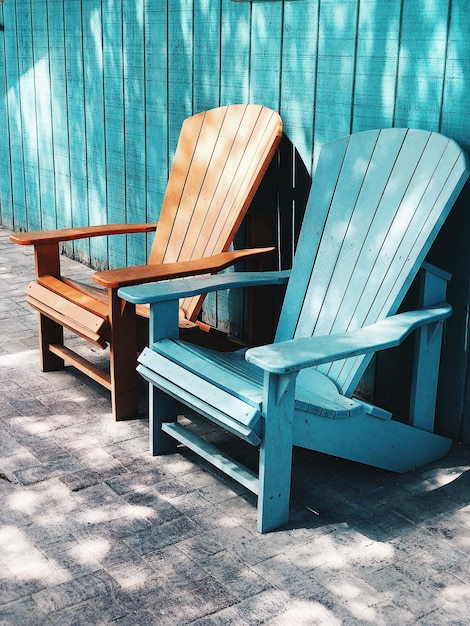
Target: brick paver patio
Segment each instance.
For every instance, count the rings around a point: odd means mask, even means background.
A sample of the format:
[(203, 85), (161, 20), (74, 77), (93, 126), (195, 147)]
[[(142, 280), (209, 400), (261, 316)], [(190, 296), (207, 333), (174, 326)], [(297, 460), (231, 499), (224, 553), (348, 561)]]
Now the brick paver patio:
[[(428, 626), (469, 624), (470, 603), (470, 448), (455, 445), (447, 458), (402, 476), (299, 450), (294, 454), (292, 518), (289, 528), (262, 536), (255, 531), (255, 502), (253, 496), (188, 453), (152, 458), (148, 452), (144, 385), (141, 420), (113, 423), (108, 394), (72, 369), (44, 374), (38, 368), (36, 315), (24, 301), (24, 290), (33, 274), (32, 250), (9, 244), (7, 230), (0, 228), (0, 623), (22, 626), (108, 624), (144, 626), (148, 624), (247, 625), (394, 625), (417, 624)], [(89, 276), (89, 270), (72, 260), (65, 263), (76, 276)]]

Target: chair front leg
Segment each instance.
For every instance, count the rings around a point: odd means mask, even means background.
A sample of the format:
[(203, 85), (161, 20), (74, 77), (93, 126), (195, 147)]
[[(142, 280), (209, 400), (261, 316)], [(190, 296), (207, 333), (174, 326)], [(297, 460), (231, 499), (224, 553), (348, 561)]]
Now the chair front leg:
[(115, 420), (118, 421), (136, 417), (138, 413), (138, 376), (136, 371), (137, 361), (137, 324), (135, 306), (118, 298), (117, 289), (108, 289), (110, 313), (109, 317), (111, 338), (110, 343), (110, 369), (112, 409)]
[[(56, 344), (63, 346), (64, 338), (64, 334), (63, 327), (58, 323), (47, 317), (43, 313), (38, 313), (38, 329), (39, 341), (40, 363), (41, 370), (45, 372), (59, 370), (64, 367), (64, 360), (50, 351), (48, 346)], [(37, 279), (45, 275), (50, 275), (56, 277), (60, 277), (60, 268), (59, 243), (53, 243), (51, 244), (34, 245), (34, 249), (35, 271)]]
[(265, 372), (263, 405), (264, 425), (260, 450), (259, 475), (258, 510), (258, 531), (264, 533), (286, 524), (289, 519), (289, 508), (292, 462), (293, 430), (295, 381), (297, 374), (278, 375)]
[[(148, 387), (149, 409), (149, 446), (150, 452), (153, 456), (176, 452), (177, 442), (162, 430), (162, 423), (167, 422), (176, 422), (179, 404), (170, 396), (150, 383)], [(159, 303), (151, 303), (150, 308), (149, 333), (149, 343), (150, 349), (155, 341), (166, 338), (175, 339), (179, 337), (179, 300), (170, 300)]]

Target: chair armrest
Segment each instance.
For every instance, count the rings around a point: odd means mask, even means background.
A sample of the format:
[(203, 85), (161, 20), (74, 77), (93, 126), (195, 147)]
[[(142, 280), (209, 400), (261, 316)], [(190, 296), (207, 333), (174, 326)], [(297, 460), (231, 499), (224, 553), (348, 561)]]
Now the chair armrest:
[(191, 278), (182, 278), (174, 281), (125, 287), (117, 291), (120, 297), (134, 304), (155, 303), (180, 299), (231, 288), (253, 287), (267, 285), (275, 285), (284, 284), (288, 281), (290, 270), (282, 271), (252, 272), (237, 272)]
[(183, 262), (146, 265), (96, 272), (93, 276), (93, 280), (99, 284), (108, 288), (116, 288), (127, 285), (135, 285), (144, 283), (169, 280), (186, 276), (215, 273), (230, 266), (239, 261), (253, 256), (274, 251), (273, 247), (224, 252), (208, 257)]
[(17, 244), (24, 245), (40, 245), (58, 243), (62, 241), (70, 241), (85, 238), (108, 235), (139, 233), (150, 232), (157, 228), (157, 223), (133, 224), (114, 224), (91, 226), (32, 232), (16, 233), (10, 235), (10, 241)]
[(301, 338), (248, 349), (244, 356), (247, 360), (266, 371), (277, 374), (293, 373), (302, 369), (347, 358), (397, 346), (413, 331), (424, 325), (438, 322), (447, 318), (451, 315), (452, 309), (450, 305), (443, 303), (423, 309), (404, 313), (389, 317), (374, 324), (351, 332), (315, 337)]

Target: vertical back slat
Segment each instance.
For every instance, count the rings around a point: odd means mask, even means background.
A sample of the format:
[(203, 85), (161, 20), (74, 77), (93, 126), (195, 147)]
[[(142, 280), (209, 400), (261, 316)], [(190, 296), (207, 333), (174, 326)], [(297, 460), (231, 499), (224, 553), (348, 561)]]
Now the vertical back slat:
[(296, 251), (291, 279), (289, 282), (281, 312), (275, 340), (282, 341), (293, 338), (304, 302), (299, 294), (306, 294), (312, 270), (316, 260), (329, 210), (330, 204), (336, 189), (336, 183), (349, 141), (349, 137), (344, 137), (323, 147), (312, 184), (307, 207)]
[[(334, 332), (337, 316), (332, 311), (342, 310), (341, 303), (351, 292), (350, 306), (354, 307), (354, 296), (359, 294), (349, 287), (354, 276), (359, 275), (359, 280), (364, 284), (361, 274), (366, 268), (361, 263), (362, 258), (366, 258), (372, 247), (367, 245), (371, 238), (375, 237), (373, 224), (376, 213), (384, 194), (384, 190), (390, 178), (390, 169), (395, 161), (402, 145), (406, 132), (402, 129), (397, 129), (383, 138), (380, 133), (364, 133), (364, 137), (370, 136), (369, 141), (375, 136), (375, 143), (370, 154), (370, 162), (366, 162), (364, 153), (359, 157), (360, 143), (353, 153), (356, 161), (360, 162), (364, 175), (357, 198), (352, 207), (352, 198), (348, 199), (349, 184), (345, 173), (342, 186), (344, 190), (342, 202), (350, 202), (352, 210), (343, 242), (339, 246), (339, 253), (330, 279), (331, 287), (325, 295), (321, 312), (316, 321), (315, 332), (319, 334)], [(341, 204), (337, 209), (340, 213), (345, 211)], [(383, 163), (389, 161), (390, 167), (383, 167)], [(353, 166), (356, 172), (360, 173), (358, 165)], [(334, 220), (331, 227), (335, 229)]]
[[(274, 111), (258, 105), (229, 105), (198, 114), (186, 120), (183, 125), (167, 187), (156, 235), (149, 262), (154, 263), (182, 261), (209, 256), (228, 249), (280, 140), (282, 127), (280, 118)], [(198, 297), (185, 300), (182, 307), (193, 320), (199, 311), (202, 299)]]
[[(279, 117), (269, 109), (249, 106), (246, 109), (230, 150), (226, 156), (222, 174), (218, 182), (208, 212), (210, 219), (206, 219), (200, 238), (191, 253), (191, 257), (208, 256), (221, 249), (226, 250), (241, 222), (259, 184), (260, 180), (273, 153), (272, 139), (276, 136)], [(221, 145), (221, 157), (226, 151), (226, 147)]]
[[(218, 144), (217, 156), (224, 165), (216, 184), (211, 201), (203, 202), (200, 208), (205, 217), (201, 230), (192, 229), (198, 235), (187, 240), (188, 246), (183, 246), (181, 259), (188, 253), (189, 258), (205, 257), (228, 249), (243, 219), (274, 152), (277, 142), (273, 140), (279, 136), (279, 116), (271, 110), (264, 107), (236, 105), (230, 108), (230, 114), (227, 114), (226, 123), (229, 127), (227, 140), (224, 139), (225, 133), (221, 131)], [(200, 297), (183, 300), (182, 306), (188, 317), (192, 319), (198, 314), (202, 301)], [(214, 186), (213, 172), (206, 179), (211, 181), (209, 187)], [(238, 110), (243, 111), (243, 116), (238, 124)], [(232, 142), (232, 133), (236, 130), (235, 135)]]
[(357, 256), (360, 252), (367, 233), (367, 214), (358, 228), (353, 229), (351, 223), (358, 207), (358, 201), (377, 139), (377, 133), (368, 133), (362, 136), (363, 142), (350, 141), (348, 145), (339, 175), (335, 185), (335, 190), (328, 209), (328, 218), (325, 224), (315, 266), (310, 279), (311, 286), (308, 290), (294, 336), (304, 336), (312, 333), (312, 322), (314, 332), (322, 334), (329, 332), (332, 318), (330, 310), (323, 316), (325, 299), (332, 300), (332, 306), (337, 309), (342, 299), (341, 285), (333, 281), (335, 277), (335, 269), (340, 259), (344, 258), (351, 268), (355, 266)]
[[(5, 103), (8, 114), (8, 127), (3, 131), (9, 135), (9, 145), (5, 142), (1, 142), (7, 149), (5, 170), (1, 178), (1, 216), (5, 224), (17, 229), (26, 228), (27, 224), (25, 189), (25, 173), (22, 143), (21, 94), (19, 84), (19, 38), (17, 34), (16, 24), (19, 16), (16, 7), (16, 3), (12, 3), (8, 12), (2, 8), (4, 24), (5, 84)], [(8, 172), (11, 178), (7, 178)]]
[[(438, 180), (440, 189), (430, 190), (423, 198), (422, 207), (432, 205), (432, 210), (419, 226), (422, 228), (414, 240), (413, 249), (408, 258), (415, 258), (415, 269), (410, 272), (409, 262), (400, 265), (395, 277), (395, 282), (389, 296), (383, 303), (374, 302), (369, 313), (370, 318), (381, 318), (395, 312), (411, 284), (429, 249), (457, 197), (462, 184), (462, 177), (466, 167), (464, 154), (457, 154), (455, 143), (450, 142), (439, 165), (439, 170), (433, 178), (432, 187)], [(343, 366), (341, 373), (341, 386), (350, 393), (356, 386), (359, 378), (367, 363), (349, 366), (349, 370)], [(397, 254), (404, 253), (401, 246)], [(412, 237), (412, 228), (407, 236)], [(434, 198), (430, 198), (430, 193), (434, 193)], [(382, 305), (382, 310), (378, 310), (379, 305)]]
[[(326, 327), (316, 323), (314, 329), (315, 334), (338, 332), (361, 327), (365, 321), (368, 308), (375, 297), (383, 298), (387, 289), (384, 279), (389, 266), (393, 264), (393, 248), (397, 246), (406, 231), (407, 215), (401, 216), (400, 209), (429, 135), (421, 132), (413, 141), (405, 141), (395, 150), (380, 155), (380, 161), (374, 161), (386, 175), (381, 178), (382, 186), (378, 195), (369, 202), (364, 196), (356, 207), (358, 221), (356, 231), (348, 233), (350, 237), (339, 251), (340, 256), (351, 247), (356, 248), (356, 257), (351, 265), (349, 281), (336, 308), (337, 312), (334, 316), (326, 307), (325, 315), (331, 320)], [(366, 169), (365, 178), (379, 179), (371, 169)], [(331, 229), (335, 229), (339, 217), (332, 215)], [(341, 184), (347, 186), (348, 173), (344, 172), (345, 180)], [(371, 212), (370, 204), (375, 198), (376, 202)], [(362, 137), (362, 133), (355, 136), (359, 141)], [(367, 154), (364, 148), (363, 154), (366, 159)], [(346, 262), (352, 260), (346, 257)], [(332, 280), (332, 286), (337, 284)]]
[(188, 175), (188, 172), (204, 119), (204, 114), (200, 113), (184, 121), (178, 142), (169, 176), (168, 183), (159, 218), (158, 227), (152, 247), (149, 259), (149, 263), (162, 263), (166, 251), (168, 242), (171, 236), (174, 222), (182, 197)]
[[(215, 227), (215, 221), (222, 206), (218, 206), (215, 200), (218, 187), (224, 186), (224, 178), (230, 153), (234, 148), (234, 144), (242, 119), (242, 111), (238, 110), (235, 115), (228, 115), (228, 109), (221, 108), (206, 113), (191, 167), (190, 174), (184, 194), (185, 205), (180, 206), (180, 210), (175, 221), (175, 227), (179, 226), (179, 231), (172, 233), (171, 242), (175, 256), (175, 260), (185, 260), (193, 258), (200, 251), (199, 256), (205, 256), (205, 245), (211, 233)], [(168, 251), (163, 260), (168, 261), (173, 257), (168, 257)], [(198, 245), (198, 241), (203, 241), (202, 245)]]
[[(18, 128), (21, 134), (17, 139), (22, 147), (23, 171), (16, 167), (14, 169), (14, 176), (20, 186), (24, 183), (25, 202), (23, 219), (21, 207), (18, 212), (20, 218), (24, 223), (18, 222), (17, 228), (20, 225), (28, 230), (38, 230), (42, 229), (43, 217), (41, 213), (40, 178), (38, 151), (38, 128), (36, 110), (36, 103), (34, 57), (34, 42), (32, 30), (32, 10), (31, 3), (25, 0), (16, 1), (17, 23), (18, 81), (16, 85), (17, 100), (17, 116), (21, 118), (21, 122), (18, 118)], [(20, 208), (22, 199), (20, 195)]]
[[(125, 53), (123, 57), (123, 76), (125, 159), (126, 221), (130, 223), (143, 223), (147, 220), (146, 205), (147, 195), (145, 130), (146, 114), (145, 65), (141, 50), (145, 48), (144, 17), (144, 4), (143, 0), (123, 3), (122, 10), (123, 41)], [(132, 233), (128, 238), (127, 261), (128, 265), (136, 265), (145, 264), (148, 259), (146, 235), (142, 233)]]
[[(83, 24), (83, 49), (84, 97), (85, 113), (86, 175), (87, 183), (82, 192), (86, 189), (88, 205), (87, 210), (87, 224), (107, 224), (107, 195), (106, 162), (105, 154), (101, 147), (105, 144), (104, 101), (102, 67), (102, 6), (96, 4), (95, 0), (82, 0)], [(92, 263), (101, 258), (106, 257), (107, 249), (107, 239), (103, 237), (90, 238), (90, 257)]]
[[(327, 145), (321, 154), (313, 182), (310, 200), (315, 206), (309, 213), (295, 261), (281, 317), (277, 340), (294, 337), (345, 332), (377, 321), (396, 311), (426, 255), (466, 178), (466, 159), (459, 147), (446, 137), (428, 131), (404, 129), (388, 129), (355, 134)], [(361, 357), (324, 365), (319, 368), (331, 378), (346, 395), (352, 393), (370, 357)], [(301, 303), (296, 326), (294, 299)]]

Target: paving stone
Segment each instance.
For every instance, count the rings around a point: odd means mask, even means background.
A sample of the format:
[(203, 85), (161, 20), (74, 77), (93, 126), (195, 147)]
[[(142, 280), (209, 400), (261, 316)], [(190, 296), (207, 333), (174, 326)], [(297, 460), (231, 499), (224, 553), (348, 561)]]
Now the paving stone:
[[(401, 626), (416, 624), (416, 616), (409, 610), (401, 605), (400, 599), (398, 596), (396, 603), (389, 601), (385, 601), (370, 608), (366, 614), (369, 619), (368, 623), (373, 624), (388, 626), (400, 625)], [(363, 624), (362, 615), (359, 607), (359, 616), (355, 610), (355, 617), (354, 621), (350, 616), (351, 623)], [(348, 623), (347, 619), (344, 623)]]
[[(220, 473), (216, 474), (212, 474), (209, 482), (200, 489), (203, 496), (210, 502), (214, 504), (218, 504), (227, 502), (234, 498), (234, 496), (248, 493), (246, 488), (232, 480), (228, 480)], [(236, 503), (237, 499), (233, 502)]]
[(26, 451), (26, 447), (9, 434), (6, 428), (0, 428), (0, 458), (3, 458)]
[(467, 553), (470, 553), (470, 505), (456, 509), (450, 514), (437, 515), (431, 519), (426, 520), (425, 527), (429, 532), (440, 540), (444, 539), (451, 542), (457, 548)]
[(61, 470), (48, 467), (47, 465), (37, 465), (37, 466), (19, 470), (14, 473), (16, 479), (24, 485), (28, 485), (46, 480), (61, 474)]
[[(81, 504), (92, 512), (100, 513), (102, 517), (110, 520), (119, 517), (122, 513), (123, 508), (127, 503), (105, 484), (100, 482), (80, 490), (73, 493), (76, 502)], [(99, 521), (99, 514), (96, 521)]]
[(147, 518), (151, 518), (154, 523), (160, 524), (181, 516), (181, 513), (169, 502), (158, 493), (152, 492), (144, 492), (140, 491), (124, 495), (121, 499), (125, 502), (137, 513)]
[(284, 592), (276, 590), (269, 590), (257, 595), (251, 597), (207, 617), (199, 619), (194, 622), (194, 626), (230, 626), (234, 624), (242, 626), (249, 626), (262, 624), (277, 615), (284, 613), (290, 602), (288, 594)]
[(111, 593), (98, 597), (92, 598), (85, 603), (81, 603), (77, 606), (54, 612), (49, 615), (50, 622), (56, 626), (77, 626), (105, 624), (113, 622), (121, 624), (121, 619), (128, 615), (128, 610), (115, 594)]
[(88, 487), (95, 485), (103, 480), (103, 478), (100, 473), (92, 470), (84, 469), (80, 469), (80, 470), (68, 473), (59, 477), (61, 481), (71, 492), (75, 491), (79, 491)]
[(468, 606), (449, 607), (445, 607), (431, 612), (413, 623), (420, 626), (468, 626)]
[(50, 614), (75, 604), (89, 600), (98, 596), (104, 596), (113, 588), (103, 575), (89, 574), (72, 580), (68, 582), (53, 586), (36, 593), (32, 596), (39, 610), (45, 614)]
[(77, 502), (74, 496), (66, 487), (58, 477), (52, 478), (29, 486), (28, 493), (34, 494), (41, 507), (45, 510), (50, 518), (54, 517), (63, 518), (69, 514), (75, 514), (77, 510)]
[(184, 586), (191, 582), (197, 582), (209, 578), (210, 575), (205, 567), (183, 552), (177, 546), (171, 545), (161, 549), (144, 554), (145, 560), (153, 570), (157, 573), (159, 577), (163, 576), (172, 586)]
[[(0, 400), (0, 417), (4, 420), (9, 417), (18, 417), (19, 413), (11, 405), (11, 404), (4, 400)], [(7, 430), (8, 423), (6, 422), (4, 425), (4, 429)], [(2, 394), (2, 398), (3, 396), (5, 394)]]
[(30, 516), (29, 523), (22, 527), (22, 531), (28, 536), (30, 540), (46, 554), (49, 546), (62, 543), (66, 546), (75, 544), (75, 534), (81, 525), (71, 516), (65, 520), (62, 516), (58, 515), (54, 517), (53, 515), (48, 515), (46, 510), (39, 510), (37, 514)]
[(94, 552), (75, 539), (75, 537), (70, 534), (65, 536), (57, 537), (55, 541), (42, 542), (42, 550), (46, 557), (65, 570), (70, 578), (80, 577), (86, 574), (97, 572), (103, 569), (102, 565), (99, 561)]
[(254, 566), (253, 570), (268, 582), (271, 586), (280, 590), (285, 590), (293, 598), (309, 598), (313, 597), (318, 601), (328, 595), (327, 588), (315, 579), (315, 573), (306, 574), (301, 564), (297, 565), (289, 561), (283, 554), (279, 554), (260, 563)]
[(23, 580), (24, 582), (37, 581), (43, 585), (60, 583), (69, 579), (67, 571), (53, 559), (49, 559), (33, 542), (23, 530), (10, 525), (1, 525), (0, 530), (0, 562), (14, 580)]
[(141, 608), (133, 611), (133, 612), (115, 620), (116, 626), (154, 626), (157, 624), (163, 624), (159, 616), (156, 615), (154, 610), (147, 608)]
[(236, 599), (227, 589), (227, 588), (212, 578), (207, 578), (201, 581), (188, 584), (183, 587), (179, 587), (175, 589), (175, 593), (169, 596), (168, 601), (162, 606), (158, 612), (159, 618), (165, 619), (165, 623), (171, 623), (181, 625), (191, 623), (202, 616), (215, 614), (222, 609), (232, 606), (236, 603)]
[(236, 518), (232, 517), (225, 512), (221, 507), (217, 505), (214, 510), (211, 509), (203, 514), (194, 515), (193, 520), (197, 525), (199, 529), (199, 533), (213, 533), (215, 540), (220, 540), (225, 541), (225, 546), (232, 548), (233, 545), (238, 546), (239, 540), (243, 541), (257, 533), (255, 524), (251, 524), (242, 525), (240, 522), (240, 517)]
[(96, 528), (106, 527), (108, 532), (114, 537), (123, 539), (148, 530), (152, 527), (152, 523), (154, 520), (153, 512), (149, 514), (148, 513), (142, 514), (142, 511), (135, 511), (131, 509), (126, 509), (122, 517), (97, 524)]
[(138, 612), (143, 609), (159, 612), (161, 608), (171, 603), (176, 596), (175, 588), (169, 582), (162, 573), (156, 573), (155, 577), (147, 579), (146, 583), (139, 588), (123, 589), (119, 588), (112, 591), (112, 595), (121, 603), (125, 606), (127, 615), (131, 615)]
[(110, 470), (120, 469), (121, 474), (124, 468), (117, 458), (108, 453), (107, 451), (102, 448), (94, 447), (89, 449), (84, 448), (77, 451), (75, 455), (80, 461), (83, 467), (87, 467), (101, 473), (107, 472)]
[(22, 600), (3, 605), (0, 606), (0, 622), (1, 626), (47, 626), (52, 624), (48, 616), (41, 613), (31, 597), (29, 597)]
[(236, 598), (243, 599), (251, 595), (260, 593), (271, 586), (266, 580), (234, 555), (227, 551), (222, 551), (202, 561), (202, 565), (215, 579), (219, 581), (227, 587)]
[(121, 495), (137, 492), (144, 492), (155, 486), (165, 475), (157, 468), (151, 468), (144, 471), (127, 471), (117, 476), (105, 479), (107, 484), (118, 494)]
[(145, 583), (155, 575), (154, 570), (138, 555), (126, 545), (119, 540), (112, 542), (110, 549), (104, 558), (100, 559), (100, 562), (104, 568), (114, 579), (122, 589), (137, 589), (145, 585)]
[(227, 543), (222, 540), (216, 533), (210, 532), (199, 532), (198, 534), (193, 536), (188, 539), (177, 542), (178, 550), (185, 554), (187, 556), (201, 561), (208, 557), (223, 551), (227, 548)]
[(441, 603), (436, 596), (436, 589), (434, 589), (428, 584), (424, 584), (424, 579), (419, 583), (413, 581), (408, 575), (404, 573), (395, 565), (389, 565), (363, 578), (374, 588), (396, 604), (410, 611), (417, 619), (432, 611), (440, 608)]
[(217, 508), (207, 500), (204, 497), (199, 491), (191, 491), (191, 492), (177, 497), (172, 497), (170, 501), (175, 508), (182, 513), (192, 518), (204, 516), (206, 518), (214, 518), (217, 514)]
[(353, 570), (337, 570), (327, 567), (323, 568), (319, 568), (311, 572), (311, 576), (316, 582), (321, 583), (328, 595), (324, 595), (323, 599), (325, 604), (334, 597), (334, 603), (339, 605), (348, 613), (366, 619), (374, 623), (375, 607), (387, 600), (391, 602), (393, 598), (389, 596), (388, 591), (378, 590), (367, 581), (361, 577), (354, 574)]
[(470, 561), (468, 558), (468, 552), (467, 557), (464, 561), (459, 562), (457, 565), (449, 567), (449, 573), (453, 574), (455, 577), (465, 583), (470, 585)]
[(225, 545), (235, 554), (244, 561), (251, 565), (255, 565), (275, 555), (283, 555), (293, 548), (308, 544), (313, 541), (318, 537), (333, 531), (335, 527), (331, 527), (328, 525), (318, 529), (306, 527), (302, 528), (287, 529), (279, 533), (271, 533), (263, 535), (259, 535), (253, 527), (242, 531), (239, 537), (233, 531), (230, 533), (229, 540), (225, 539)]
[(25, 400), (19, 399), (20, 400), (11, 399), (10, 403), (20, 415), (25, 416), (34, 416), (34, 419), (39, 419), (42, 417), (47, 417), (52, 414), (50, 409), (37, 400), (33, 399), (29, 399)]
[(37, 580), (31, 580), (27, 581), (16, 577), (3, 565), (3, 572), (4, 576), (0, 581), (0, 620), (15, 608), (15, 612), (17, 606), (16, 604), (8, 610), (8, 605), (23, 598), (30, 599), (32, 594), (36, 593), (44, 588), (44, 585)]
[(304, 600), (292, 602), (293, 606), (280, 615), (262, 623), (268, 626), (284, 626), (288, 625), (303, 626), (309, 626), (313, 625), (320, 626), (341, 626), (346, 623), (352, 624), (352, 622), (346, 622), (340, 617), (335, 615), (333, 611), (326, 607), (321, 602)]
[(178, 541), (183, 540), (198, 533), (198, 529), (197, 525), (183, 515), (180, 515), (170, 520), (158, 524), (145, 531), (126, 538), (126, 541), (138, 554), (143, 555), (147, 553), (172, 544)]

